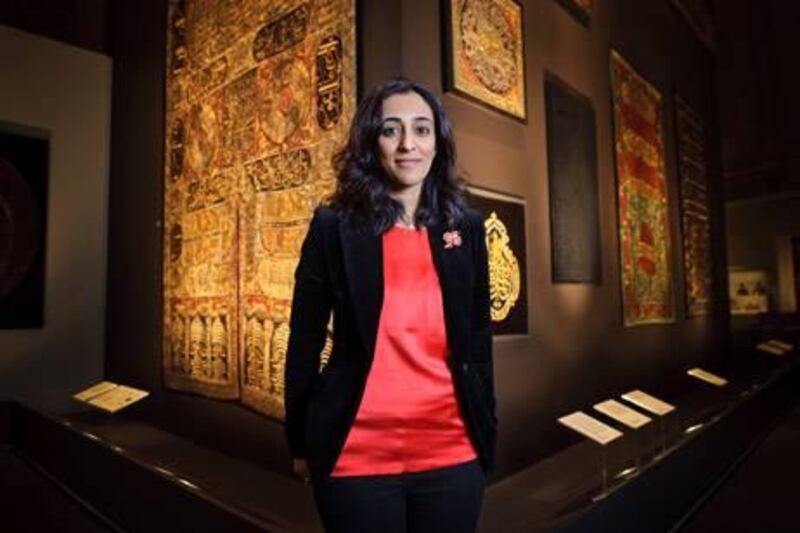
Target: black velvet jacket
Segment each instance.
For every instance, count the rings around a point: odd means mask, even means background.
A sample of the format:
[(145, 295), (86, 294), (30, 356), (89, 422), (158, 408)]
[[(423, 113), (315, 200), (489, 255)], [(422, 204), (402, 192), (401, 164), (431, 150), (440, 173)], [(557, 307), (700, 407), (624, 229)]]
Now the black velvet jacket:
[[(329, 207), (321, 207), (316, 210), (302, 248), (300, 261), (296, 271), (285, 375), (286, 433), (292, 456), (305, 458), (314, 477), (330, 475), (359, 409), (374, 352), (383, 296), (383, 261), (381, 236), (368, 229), (355, 226)], [(448, 364), (453, 374), (456, 395), (472, 443), (485, 470), (492, 468), (496, 433), (487, 255), (482, 217), (476, 211), (469, 211), (462, 228), (447, 228), (437, 224), (428, 228), (429, 241), (442, 292), (448, 348)], [(331, 311), (333, 315), (333, 348), (327, 366), (319, 373), (320, 356)], [(458, 230), (462, 245), (445, 248), (444, 232)]]

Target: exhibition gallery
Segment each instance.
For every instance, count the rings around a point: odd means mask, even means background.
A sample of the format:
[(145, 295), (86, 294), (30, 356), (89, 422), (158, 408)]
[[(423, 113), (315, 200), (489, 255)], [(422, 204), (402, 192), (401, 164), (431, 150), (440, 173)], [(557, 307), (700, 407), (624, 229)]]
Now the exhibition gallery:
[[(800, 168), (792, 151), (798, 107), (791, 93), (790, 21), (798, 12), (775, 1), (651, 0), (39, 0), (0, 7), (0, 425), (0, 500), (13, 502), (9, 531), (35, 530), (322, 531), (310, 485), (295, 473), (284, 433), (286, 361), (290, 335), (297, 266), (314, 212), (337, 190), (337, 155), (347, 143), (359, 105), (373, 87), (397, 76), (420, 83), (439, 97), (452, 125), (466, 202), (483, 216), (487, 255), (497, 441), (478, 531), (666, 531), (686, 526), (701, 506), (797, 403), (800, 275)], [(333, 319), (320, 343), (319, 376), (336, 356)], [(444, 249), (461, 246), (460, 233), (450, 231)]]

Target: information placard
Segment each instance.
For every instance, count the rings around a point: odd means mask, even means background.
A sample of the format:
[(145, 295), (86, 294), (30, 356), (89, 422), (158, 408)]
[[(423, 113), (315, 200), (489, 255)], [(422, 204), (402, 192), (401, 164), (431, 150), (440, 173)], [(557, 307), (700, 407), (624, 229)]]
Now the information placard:
[(119, 386), (118, 384), (108, 381), (102, 381), (96, 384), (73, 395), (73, 399), (83, 402), (87, 402), (93, 398), (109, 391)]
[(593, 408), (599, 412), (619, 422), (632, 429), (637, 429), (652, 421), (650, 418), (627, 406), (613, 399), (610, 399), (594, 405)]
[(103, 381), (73, 395), (74, 399), (110, 413), (116, 412), (148, 396), (149, 392), (142, 390), (108, 381)]
[(770, 339), (765, 342), (785, 351), (790, 351), (794, 349), (794, 345), (777, 339)]
[(675, 406), (668, 403), (640, 390), (636, 390), (623, 394), (621, 397), (625, 400), (651, 413), (659, 416), (663, 416), (675, 410)]
[(558, 422), (563, 425), (584, 436), (604, 446), (622, 436), (622, 432), (592, 417), (581, 411), (577, 411), (559, 418)]
[(130, 387), (119, 385), (113, 389), (88, 401), (89, 404), (108, 412), (113, 413), (134, 403), (148, 396), (148, 392)]
[(687, 374), (695, 378), (715, 386), (721, 387), (727, 385), (728, 381), (721, 377), (698, 367), (687, 370)]
[(774, 355), (783, 355), (789, 351), (769, 342), (764, 342), (756, 345), (756, 349), (763, 352)]

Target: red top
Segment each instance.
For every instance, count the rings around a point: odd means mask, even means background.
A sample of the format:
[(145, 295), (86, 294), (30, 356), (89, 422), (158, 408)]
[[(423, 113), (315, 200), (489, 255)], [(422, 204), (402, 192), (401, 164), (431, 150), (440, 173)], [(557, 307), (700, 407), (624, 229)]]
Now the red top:
[(358, 413), (331, 476), (391, 474), (421, 471), (458, 464), (476, 458), (476, 454), (468, 438), (455, 395), (451, 372), (446, 364), (447, 344), (440, 284), (433, 263), (426, 229), (416, 230), (396, 226), (383, 234), (384, 299), (377, 335), (374, 358)]

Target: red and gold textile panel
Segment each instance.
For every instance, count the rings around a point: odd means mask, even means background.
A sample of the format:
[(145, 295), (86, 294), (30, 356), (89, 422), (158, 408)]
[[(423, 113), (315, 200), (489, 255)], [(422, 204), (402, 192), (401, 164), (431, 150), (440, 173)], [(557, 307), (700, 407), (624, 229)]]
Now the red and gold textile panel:
[(659, 91), (638, 74), (625, 59), (612, 49), (611, 56), (611, 77), (614, 113), (615, 147), (616, 160), (623, 316), (625, 326), (670, 322), (674, 321), (673, 279), (670, 258), (670, 238), (667, 182), (664, 163), (663, 122), (663, 102)]
[(712, 277), (710, 243), (710, 220), (708, 203), (705, 130), (704, 120), (678, 95), (675, 100), (676, 106), (676, 123), (678, 158), (678, 167), (680, 179), (681, 209), (687, 316), (691, 317), (705, 315), (710, 312), (711, 306)]
[(281, 419), (283, 415), (283, 374), (294, 273), (300, 248), (314, 208), (335, 186), (330, 156), (343, 145), (356, 102), (355, 0), (249, 0), (243, 3), (220, 0), (174, 0), (170, 1), (166, 97), (166, 129), (163, 364), (166, 386), (219, 398), (238, 399), (256, 410)]

